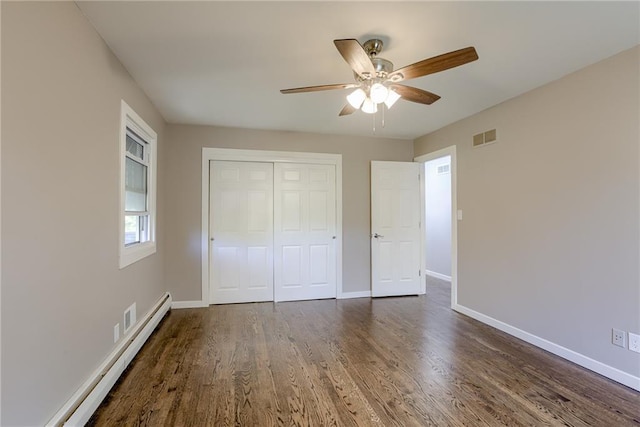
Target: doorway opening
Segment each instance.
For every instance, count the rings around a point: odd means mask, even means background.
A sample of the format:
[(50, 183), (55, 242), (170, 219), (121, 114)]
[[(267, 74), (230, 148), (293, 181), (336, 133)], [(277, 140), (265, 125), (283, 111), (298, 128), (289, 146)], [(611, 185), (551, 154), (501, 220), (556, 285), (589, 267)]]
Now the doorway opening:
[(424, 209), (425, 213), (424, 224), (424, 238), (425, 274), (448, 282), (451, 282), (451, 179), (450, 166), (451, 156), (447, 156), (424, 162), (424, 178), (425, 182), (424, 195)]
[(422, 271), (424, 272), (423, 291), (428, 294), (429, 290), (428, 284), (430, 280), (445, 281), (451, 283), (451, 307), (457, 306), (457, 223), (458, 213), (456, 199), (456, 154), (455, 145), (422, 156), (416, 157), (414, 161), (422, 163), (422, 186), (421, 190), (422, 200), (421, 206), (422, 216)]

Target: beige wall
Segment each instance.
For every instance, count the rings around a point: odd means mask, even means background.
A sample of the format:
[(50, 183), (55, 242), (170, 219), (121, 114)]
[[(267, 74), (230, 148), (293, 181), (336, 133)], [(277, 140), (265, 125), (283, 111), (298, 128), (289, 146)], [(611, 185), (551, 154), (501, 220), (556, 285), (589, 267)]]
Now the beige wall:
[(370, 160), (392, 160), (411, 161), (413, 156), (413, 145), (411, 141), (343, 136), (336, 136), (291, 132), (264, 131), (202, 126), (167, 125), (168, 155), (171, 161), (167, 169), (167, 185), (166, 198), (172, 202), (167, 205), (167, 260), (165, 269), (167, 285), (175, 301), (201, 300), (201, 169), (202, 147), (210, 147), (342, 154), (343, 168), (343, 292), (370, 290), (370, 231), (369, 170)]
[[(635, 376), (640, 376), (640, 354), (611, 345), (611, 327), (640, 333), (639, 211), (639, 76), (640, 49), (637, 47), (416, 140), (414, 154), (419, 155), (456, 144), (458, 157), (458, 208), (463, 210), (463, 220), (458, 223), (458, 302), (462, 305)], [(494, 128), (498, 131), (498, 142), (481, 148), (471, 149), (472, 135)]]
[[(370, 289), (369, 222), (369, 161), (374, 160), (405, 160), (455, 143), (458, 148), (458, 207), (464, 210), (464, 221), (459, 223), (459, 304), (640, 377), (640, 355), (610, 345), (611, 326), (640, 333), (639, 238), (639, 48), (629, 51), (412, 142), (400, 140), (164, 124), (159, 114), (73, 3), (1, 2), (2, 143), (1, 174), (2, 233), (2, 331), (2, 425), (41, 425), (47, 421), (113, 348), (113, 325), (121, 323), (124, 309), (136, 301), (140, 318), (167, 289), (178, 300), (200, 300), (201, 147), (336, 153), (343, 155), (343, 290), (348, 293)], [(158, 253), (122, 270), (118, 270), (119, 100), (123, 99), (159, 133)], [(497, 127), (499, 143), (479, 149), (470, 149), (471, 134)]]
[(159, 252), (122, 270), (118, 269), (119, 150), (120, 102), (122, 98), (159, 133), (159, 186), (163, 185), (165, 163), (164, 120), (72, 2), (2, 2), (2, 88), (2, 308), (2, 425), (43, 425), (92, 373), (113, 348), (113, 327), (118, 321), (122, 325), (123, 310), (136, 301), (139, 319), (165, 292), (162, 271), (164, 241), (162, 208), (165, 198), (159, 194)]

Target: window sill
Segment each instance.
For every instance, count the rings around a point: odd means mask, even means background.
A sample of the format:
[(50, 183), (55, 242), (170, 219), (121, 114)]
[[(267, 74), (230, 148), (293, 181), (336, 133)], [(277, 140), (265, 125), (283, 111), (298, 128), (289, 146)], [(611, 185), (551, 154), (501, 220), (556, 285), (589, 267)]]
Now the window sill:
[(156, 246), (155, 242), (147, 242), (133, 246), (121, 248), (119, 264), (120, 270), (134, 263), (155, 253), (156, 251)]

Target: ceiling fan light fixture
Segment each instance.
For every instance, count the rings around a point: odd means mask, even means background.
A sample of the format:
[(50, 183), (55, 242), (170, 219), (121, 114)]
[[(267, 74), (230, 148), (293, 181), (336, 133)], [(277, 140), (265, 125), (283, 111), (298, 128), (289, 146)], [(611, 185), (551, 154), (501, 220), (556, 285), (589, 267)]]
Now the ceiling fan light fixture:
[(377, 112), (377, 104), (373, 102), (370, 98), (366, 98), (363, 103), (361, 109), (364, 113), (371, 114), (373, 114)]
[(375, 104), (379, 104), (385, 102), (389, 93), (389, 91), (383, 84), (379, 83), (374, 83), (370, 89), (370, 98)]
[(394, 105), (397, 100), (401, 98), (401, 97), (398, 93), (391, 89), (388, 90), (388, 95), (384, 102), (389, 109)]
[[(302, 87), (280, 90), (284, 94), (312, 92), (340, 89), (356, 89), (346, 97), (348, 102), (339, 113), (339, 117), (353, 114), (358, 109), (368, 114), (375, 114), (378, 109), (378, 105), (384, 103), (387, 108), (392, 107), (398, 99), (402, 98), (407, 101), (429, 105), (440, 99), (439, 95), (411, 86), (407, 86), (399, 82), (440, 72), (467, 64), (478, 59), (478, 54), (473, 46), (453, 51), (422, 60), (395, 70), (392, 62), (378, 56), (383, 46), (382, 40), (374, 39), (366, 41), (362, 46), (357, 39), (334, 39), (334, 44), (341, 56), (351, 68), (354, 74), (354, 83), (331, 84)], [(384, 128), (384, 106), (382, 122)]]
[(353, 108), (358, 109), (361, 107), (366, 98), (366, 94), (362, 89), (358, 88), (353, 92), (346, 97), (348, 102)]

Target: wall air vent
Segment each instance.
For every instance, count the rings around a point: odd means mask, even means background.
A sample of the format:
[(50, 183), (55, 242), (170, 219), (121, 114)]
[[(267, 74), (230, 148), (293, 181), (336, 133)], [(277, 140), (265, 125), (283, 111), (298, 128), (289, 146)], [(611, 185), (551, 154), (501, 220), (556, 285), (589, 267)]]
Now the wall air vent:
[(496, 142), (497, 138), (497, 133), (496, 128), (482, 133), (477, 134), (473, 136), (473, 147), (477, 147), (495, 142)]
[(450, 172), (450, 164), (442, 164), (444, 165), (439, 165), (437, 168), (437, 173), (438, 175), (442, 175), (449, 174)]
[(131, 306), (126, 309), (124, 313), (123, 325), (124, 329), (124, 334), (128, 333), (131, 328), (135, 325), (136, 321), (136, 303), (134, 302)]

